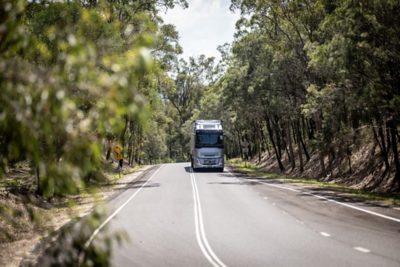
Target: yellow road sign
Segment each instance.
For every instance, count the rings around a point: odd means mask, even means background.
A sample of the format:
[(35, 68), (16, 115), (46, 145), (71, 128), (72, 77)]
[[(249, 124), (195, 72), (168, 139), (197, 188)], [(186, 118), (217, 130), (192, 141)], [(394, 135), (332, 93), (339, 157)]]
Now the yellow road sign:
[(116, 160), (120, 160), (123, 159), (123, 149), (121, 145), (117, 144), (114, 146), (113, 153), (114, 151), (114, 156)]

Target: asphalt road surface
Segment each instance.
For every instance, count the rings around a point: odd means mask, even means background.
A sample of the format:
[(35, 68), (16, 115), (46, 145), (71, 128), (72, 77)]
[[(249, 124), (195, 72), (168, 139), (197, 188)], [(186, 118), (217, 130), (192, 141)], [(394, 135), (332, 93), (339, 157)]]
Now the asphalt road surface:
[(400, 266), (400, 211), (355, 202), (351, 199), (329, 196), (324, 192), (312, 191), (293, 185), (252, 178), (240, 177), (227, 171), (223, 173), (209, 172), (192, 172), (189, 163), (160, 165), (139, 181), (130, 184), (128, 189), (110, 202), (111, 210), (107, 225), (108, 229), (112, 231), (124, 230), (130, 241), (114, 246), (112, 262), (114, 266), (324, 266)]

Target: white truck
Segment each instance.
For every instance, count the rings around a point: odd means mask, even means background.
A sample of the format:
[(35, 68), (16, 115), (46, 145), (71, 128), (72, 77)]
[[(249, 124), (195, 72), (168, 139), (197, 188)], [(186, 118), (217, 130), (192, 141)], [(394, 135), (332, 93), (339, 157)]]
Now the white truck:
[(197, 120), (193, 122), (192, 129), (190, 148), (191, 158), (191, 166), (194, 172), (195, 171), (201, 168), (208, 169), (214, 169), (218, 171), (223, 172), (224, 166), (224, 145), (223, 140), (224, 138), (222, 125), (222, 121), (218, 120)]

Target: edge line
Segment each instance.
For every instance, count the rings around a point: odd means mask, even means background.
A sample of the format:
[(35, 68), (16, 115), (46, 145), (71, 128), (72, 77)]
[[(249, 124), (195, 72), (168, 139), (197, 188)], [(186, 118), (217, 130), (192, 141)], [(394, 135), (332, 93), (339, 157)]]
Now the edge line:
[[(288, 190), (293, 192), (297, 192), (315, 197), (316, 198), (321, 199), (343, 206), (356, 210), (385, 219), (400, 223), (400, 219), (395, 217), (393, 217), (376, 212), (361, 208), (354, 205), (352, 205), (334, 200), (329, 198), (314, 194), (309, 192), (296, 189), (283, 186), (279, 185), (271, 184), (266, 181), (262, 182), (258, 181), (254, 181), (254, 182), (272, 187)], [(230, 171), (228, 171), (232, 176), (238, 179), (244, 179), (242, 178), (238, 178), (235, 174)], [(250, 180), (252, 180), (251, 177)]]
[(88, 248), (91, 243), (94, 239), (96, 235), (100, 232), (102, 228), (116, 216), (132, 199), (142, 190), (144, 186), (146, 186), (149, 182), (159, 171), (162, 167), (164, 165), (161, 165), (147, 180), (137, 191), (133, 194), (119, 207), (98, 227), (97, 227), (88, 240), (85, 244), (85, 248)]

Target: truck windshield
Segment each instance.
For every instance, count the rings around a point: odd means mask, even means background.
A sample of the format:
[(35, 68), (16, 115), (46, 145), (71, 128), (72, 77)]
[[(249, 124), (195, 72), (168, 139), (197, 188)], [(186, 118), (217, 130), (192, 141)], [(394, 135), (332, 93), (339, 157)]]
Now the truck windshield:
[(223, 133), (219, 132), (197, 132), (196, 135), (196, 147), (223, 147)]

